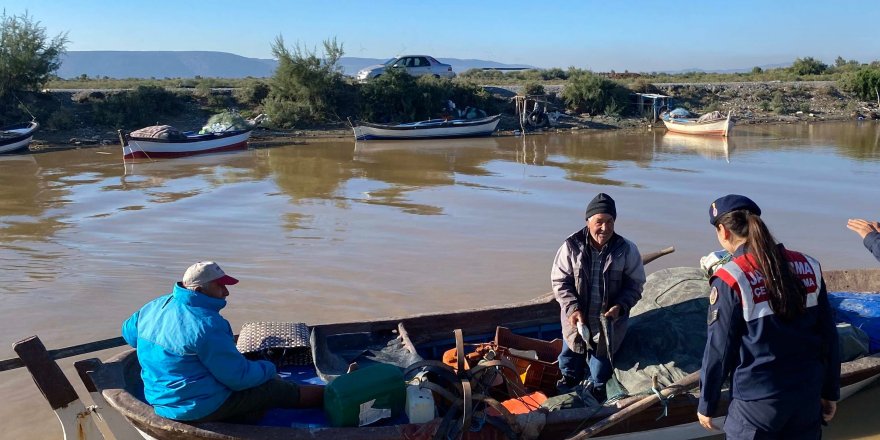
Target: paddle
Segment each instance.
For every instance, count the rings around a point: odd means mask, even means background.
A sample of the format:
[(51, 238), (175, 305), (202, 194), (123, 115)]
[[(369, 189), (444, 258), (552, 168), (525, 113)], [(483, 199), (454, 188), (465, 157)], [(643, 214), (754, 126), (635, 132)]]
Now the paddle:
[[(573, 436), (568, 438), (568, 440), (580, 440), (592, 437), (601, 432), (641, 412), (657, 403), (659, 398), (655, 395), (651, 395), (643, 398), (585, 429)], [(696, 371), (675, 382), (669, 386), (661, 390), (660, 393), (664, 398), (674, 393), (681, 391), (685, 391), (698, 385), (700, 378), (700, 372)], [(696, 415), (694, 417), (696, 421)]]

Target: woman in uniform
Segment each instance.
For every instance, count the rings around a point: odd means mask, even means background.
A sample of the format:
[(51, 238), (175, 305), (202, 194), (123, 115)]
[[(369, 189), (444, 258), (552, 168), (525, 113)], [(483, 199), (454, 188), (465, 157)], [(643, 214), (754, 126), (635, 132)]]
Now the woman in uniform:
[(732, 258), (712, 275), (711, 284), (707, 342), (701, 367), (701, 394), (697, 415), (702, 426), (709, 430), (717, 429), (711, 419), (724, 410), (719, 408), (722, 386), (729, 377), (731, 390), (729, 407), (724, 429), (728, 439), (818, 439), (821, 435), (821, 424), (833, 418), (839, 396), (840, 364), (836, 331), (819, 263), (811, 257), (788, 249), (777, 243), (760, 217), (761, 210), (751, 199), (740, 195), (727, 195), (716, 200), (710, 207), (710, 223), (715, 227), (718, 240)]

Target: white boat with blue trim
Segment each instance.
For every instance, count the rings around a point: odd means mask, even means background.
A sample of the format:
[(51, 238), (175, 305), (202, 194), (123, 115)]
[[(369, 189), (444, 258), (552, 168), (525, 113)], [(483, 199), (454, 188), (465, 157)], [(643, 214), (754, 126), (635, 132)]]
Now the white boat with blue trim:
[(7, 153), (27, 149), (33, 137), (33, 133), (38, 129), (39, 125), (36, 121), (23, 123), (2, 127), (0, 127), (0, 153)]
[(495, 131), (502, 115), (498, 115), (475, 119), (434, 119), (410, 123), (394, 124), (379, 124), (357, 121), (352, 124), (356, 140), (363, 140), (382, 139), (387, 140), (452, 138), (489, 136)]

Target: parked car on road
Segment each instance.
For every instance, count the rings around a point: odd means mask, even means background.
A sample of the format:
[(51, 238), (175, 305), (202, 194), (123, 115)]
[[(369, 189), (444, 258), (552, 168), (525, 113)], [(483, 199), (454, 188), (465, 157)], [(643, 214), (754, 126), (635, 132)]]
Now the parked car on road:
[(357, 73), (356, 78), (359, 81), (365, 81), (379, 76), (387, 71), (387, 69), (404, 69), (409, 75), (416, 76), (431, 75), (435, 77), (451, 78), (456, 77), (451, 66), (447, 64), (441, 63), (431, 56), (421, 55), (406, 55), (390, 59), (381, 64), (366, 67)]

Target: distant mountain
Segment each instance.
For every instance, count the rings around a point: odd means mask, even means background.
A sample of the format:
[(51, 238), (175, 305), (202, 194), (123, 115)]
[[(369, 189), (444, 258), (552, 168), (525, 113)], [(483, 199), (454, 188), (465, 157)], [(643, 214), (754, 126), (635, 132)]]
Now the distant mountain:
[[(695, 68), (683, 69), (672, 71), (665, 71), (662, 73), (673, 74), (679, 74), (695, 72), (727, 74), (736, 73), (747, 73), (752, 71), (755, 66), (747, 68), (721, 69), (709, 69)], [(764, 70), (790, 67), (792, 63), (788, 62), (789, 63), (784, 63), (768, 64), (757, 66)]]
[[(65, 79), (74, 78), (84, 74), (90, 77), (131, 78), (192, 78), (196, 76), (222, 78), (271, 77), (277, 65), (277, 60), (269, 59), (248, 58), (225, 52), (195, 51), (70, 51), (65, 54), (58, 72), (58, 76)], [(470, 59), (436, 58), (440, 61), (452, 65), (454, 70), (460, 73), (472, 68), (529, 68), (533, 66), (518, 64), (507, 64), (491, 61)], [(339, 63), (345, 73), (350, 75), (367, 66), (382, 63), (385, 59), (342, 57)]]

